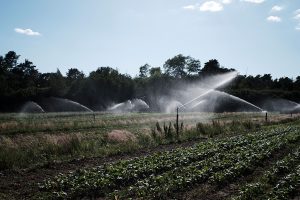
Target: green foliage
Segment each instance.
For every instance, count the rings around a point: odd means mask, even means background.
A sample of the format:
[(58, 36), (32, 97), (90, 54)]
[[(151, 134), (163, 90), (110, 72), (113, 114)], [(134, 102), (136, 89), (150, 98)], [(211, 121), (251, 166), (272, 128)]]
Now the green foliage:
[(181, 54), (167, 60), (164, 64), (163, 66), (166, 74), (174, 77), (181, 78), (185, 77), (188, 75), (198, 74), (200, 71), (201, 64), (200, 61), (193, 58), (189, 56), (184, 56)]
[(82, 80), (84, 77), (85, 76), (83, 72), (78, 70), (77, 68), (70, 68), (66, 74), (67, 76), (68, 82), (69, 80), (72, 84), (72, 82), (78, 80)]
[[(159, 122), (156, 122), (156, 126), (153, 130), (152, 128), (152, 136), (154, 140), (157, 140), (158, 138), (163, 139), (167, 141), (167, 143), (170, 142), (174, 142), (179, 140), (179, 139), (176, 135), (176, 126), (174, 123), (173, 126), (171, 122), (167, 123), (169, 124), (164, 123), (162, 128)], [(162, 141), (161, 139), (160, 144)], [(183, 128), (183, 123), (182, 126)]]
[(168, 127), (165, 123), (164, 126), (164, 135), (166, 139), (172, 141), (173, 139), (174, 132), (172, 127), (172, 123), (170, 121)]
[(196, 131), (202, 135), (205, 136), (212, 137), (220, 135), (225, 135), (234, 132), (236, 132), (248, 130), (254, 130), (260, 128), (261, 125), (259, 123), (255, 123), (249, 120), (243, 121), (237, 120), (233, 120), (229, 123), (223, 123), (218, 120), (212, 120), (211, 123), (201, 123), (201, 122), (196, 124)]
[(229, 69), (222, 67), (220, 67), (220, 65), (218, 61), (219, 60), (213, 59), (212, 59), (205, 63), (205, 64), (202, 70), (201, 71), (202, 74), (205, 75), (214, 75), (222, 73), (231, 72), (229, 71), (234, 71), (234, 69)]
[(144, 64), (146, 65), (142, 65), (139, 69), (139, 77), (144, 78), (148, 77), (149, 73), (149, 69), (152, 67), (148, 64)]
[(257, 182), (249, 183), (242, 187), (239, 192), (239, 195), (232, 198), (236, 200), (246, 199), (244, 200), (251, 199), (289, 199), (293, 193), (300, 184), (300, 151), (299, 146), (293, 153), (289, 154), (282, 159), (278, 161), (268, 170), (261, 176)]
[[(284, 129), (276, 129), (244, 135), (236, 136), (220, 140), (210, 140), (204, 143), (200, 143), (193, 147), (176, 149), (172, 151), (160, 152), (146, 157), (142, 157), (129, 160), (120, 161), (99, 166), (95, 168), (84, 169), (68, 174), (61, 174), (40, 184), (40, 190), (53, 194), (53, 198), (59, 198), (58, 194), (63, 194), (65, 198), (82, 198), (87, 197), (91, 198), (106, 197), (126, 199), (130, 198), (163, 199), (167, 199), (174, 198), (177, 192), (181, 191), (185, 191), (197, 184), (208, 182), (217, 185), (222, 185), (227, 182), (230, 182), (250, 172), (262, 162), (278, 151), (290, 144), (300, 140), (299, 129), (289, 127)], [(297, 184), (296, 172), (284, 179), (287, 183)], [(252, 191), (256, 192), (260, 192), (256, 185)], [(277, 192), (284, 196), (286, 192)], [(286, 183), (282, 182), (281, 186), (285, 187)]]

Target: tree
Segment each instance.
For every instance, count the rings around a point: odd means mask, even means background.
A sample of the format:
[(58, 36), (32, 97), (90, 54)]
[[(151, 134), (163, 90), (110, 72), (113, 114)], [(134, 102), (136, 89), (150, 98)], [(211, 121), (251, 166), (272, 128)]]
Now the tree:
[(50, 73), (42, 74), (40, 77), (40, 82), (43, 87), (48, 87), (50, 90), (50, 95), (55, 96), (59, 96), (61, 97), (65, 95), (66, 93), (67, 88), (66, 87), (66, 81), (59, 69), (56, 69), (58, 70), (54, 73)]
[(38, 78), (39, 73), (34, 64), (30, 61), (26, 59), (25, 62), (19, 64), (14, 67), (11, 71), (14, 77), (14, 83), (17, 83), (16, 88), (21, 88), (32, 87), (36, 86), (36, 85)]
[(280, 89), (287, 90), (292, 90), (293, 88), (293, 80), (287, 77), (281, 77), (283, 78), (279, 78), (278, 82)]
[(4, 65), (5, 65), (3, 56), (0, 56), (0, 75), (4, 74), (5, 70), (6, 72)]
[(8, 87), (7, 80), (7, 70), (6, 70), (4, 65), (5, 65), (3, 56), (0, 56), (0, 94), (4, 95), (2, 94), (6, 93), (7, 87)]
[(185, 70), (186, 68), (186, 61), (188, 57), (184, 56), (181, 54), (178, 55), (172, 58), (167, 60), (163, 66), (167, 75), (170, 75), (174, 77), (179, 78), (186, 76), (186, 74), (187, 74)]
[(193, 58), (189, 56), (188, 56), (186, 60), (187, 70), (188, 75), (197, 74), (200, 72), (201, 64), (201, 62), (200, 61)]
[(80, 72), (77, 68), (70, 68), (66, 74), (67, 75), (67, 79), (70, 81), (79, 80), (83, 79), (85, 75), (84, 74), (81, 70)]
[(220, 65), (218, 61), (219, 60), (213, 59), (210, 60), (204, 64), (204, 66), (201, 71), (202, 74), (207, 75), (211, 75), (224, 73), (228, 72), (235, 71), (235, 70), (231, 68), (231, 69), (226, 68), (222, 67), (220, 67)]
[(121, 74), (116, 70), (112, 68), (108, 67), (100, 67), (95, 71), (91, 72), (88, 78), (88, 82), (87, 87), (83, 87), (82, 93), (84, 98), (94, 99), (94, 104), (98, 104), (96, 109), (100, 109), (105, 107), (113, 102), (121, 102), (132, 98), (134, 94), (134, 83), (130, 76)]
[(18, 58), (21, 56), (17, 55), (14, 51), (9, 51), (5, 56), (3, 62), (2, 60), (3, 64), (2, 66), (5, 71), (9, 71), (13, 69), (17, 64)]
[(261, 78), (262, 86), (263, 84), (262, 88), (269, 89), (271, 89), (273, 86), (273, 82), (271, 74), (264, 74)]
[(159, 67), (153, 67), (149, 70), (150, 74), (150, 77), (157, 77), (161, 76), (162, 72), (161, 73), (161, 68)]
[(143, 78), (148, 77), (149, 73), (149, 69), (152, 67), (150, 65), (146, 63), (147, 64), (143, 65), (139, 68), (139, 77)]
[(300, 88), (300, 76), (297, 76), (295, 82), (294, 81), (295, 87), (296, 88), (299, 90)]
[(202, 70), (201, 71), (202, 73), (209, 74), (214, 74), (219, 73), (220, 69), (220, 65), (218, 61), (219, 60), (213, 59), (210, 60), (204, 64), (204, 66)]

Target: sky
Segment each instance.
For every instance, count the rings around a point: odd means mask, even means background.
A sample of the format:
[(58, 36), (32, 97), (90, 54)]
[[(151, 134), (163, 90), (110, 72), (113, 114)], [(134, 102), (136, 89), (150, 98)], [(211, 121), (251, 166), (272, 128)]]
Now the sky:
[(134, 77), (138, 72), (141, 65), (147, 63), (154, 67), (162, 66), (165, 61), (180, 53), (200, 60), (202, 65), (210, 59), (217, 59), (222, 66), (236, 69), (242, 74), (253, 75), (271, 73), (273, 77), (286, 77), (294, 78), (300, 75), (300, 0), (150, 0), (52, 0), (0, 0), (1, 9), (0, 16), (0, 55), (5, 55), (8, 51), (12, 50), (21, 55), (20, 60), (28, 59), (34, 63), (40, 72), (55, 72), (58, 68), (63, 74), (70, 68), (78, 68), (88, 75), (92, 71), (102, 66), (109, 66)]

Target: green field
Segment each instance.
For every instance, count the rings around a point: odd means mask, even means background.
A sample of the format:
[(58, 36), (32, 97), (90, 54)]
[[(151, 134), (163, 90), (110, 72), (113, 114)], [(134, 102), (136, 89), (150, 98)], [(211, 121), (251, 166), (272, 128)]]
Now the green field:
[(180, 113), (179, 118), (180, 127), (178, 135), (175, 130), (176, 114), (142, 113), (121, 114), (101, 113), (51, 113), (26, 115), (14, 114), (0, 114), (0, 174), (2, 178), (0, 182), (0, 198), (9, 199), (19, 199), (24, 197), (28, 199), (126, 199), (130, 198), (155, 199), (287, 199), (299, 196), (300, 142), (300, 121), (297, 115), (292, 116), (274, 113), (269, 113), (267, 122), (263, 113)]

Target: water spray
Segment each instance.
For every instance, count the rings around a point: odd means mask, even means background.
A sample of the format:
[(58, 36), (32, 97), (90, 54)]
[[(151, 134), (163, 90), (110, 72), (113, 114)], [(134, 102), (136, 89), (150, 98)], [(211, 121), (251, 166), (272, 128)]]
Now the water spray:
[(180, 108), (184, 107), (200, 99), (204, 96), (216, 90), (216, 89), (225, 85), (232, 81), (238, 74), (235, 70), (234, 72), (230, 72), (226, 74), (217, 75), (212, 78), (208, 79), (205, 84), (206, 85), (205, 90), (207, 90), (198, 96), (194, 98), (180, 106), (178, 107)]
[(188, 105), (197, 100), (209, 93), (215, 90), (213, 89), (209, 89), (209, 90), (200, 95), (193, 99), (178, 107), (180, 108), (185, 107), (187, 105)]

